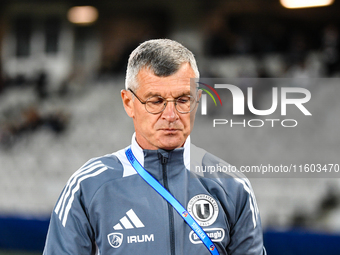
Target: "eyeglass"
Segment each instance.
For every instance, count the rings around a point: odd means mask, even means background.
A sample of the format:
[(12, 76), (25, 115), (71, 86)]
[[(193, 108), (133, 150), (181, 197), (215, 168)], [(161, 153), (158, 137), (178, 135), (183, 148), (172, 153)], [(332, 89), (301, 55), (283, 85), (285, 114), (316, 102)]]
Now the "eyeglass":
[(144, 102), (129, 88), (128, 90), (138, 99), (140, 103), (145, 105), (145, 107), (146, 111), (152, 114), (156, 114), (160, 113), (164, 111), (166, 107), (168, 102), (173, 102), (175, 103), (175, 107), (178, 112), (183, 114), (188, 113), (189, 113), (194, 110), (195, 107), (198, 102), (195, 97), (189, 95), (181, 96), (173, 100), (167, 100), (160, 96), (153, 96), (149, 98)]

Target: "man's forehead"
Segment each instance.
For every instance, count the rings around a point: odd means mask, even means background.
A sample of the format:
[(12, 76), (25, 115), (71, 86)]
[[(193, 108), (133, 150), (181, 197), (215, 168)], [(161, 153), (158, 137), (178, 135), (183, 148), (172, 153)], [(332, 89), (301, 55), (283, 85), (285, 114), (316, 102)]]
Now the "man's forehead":
[(158, 93), (165, 92), (175, 92), (182, 93), (180, 92), (190, 93), (191, 90), (195, 90), (196, 86), (194, 83), (190, 82), (190, 78), (186, 79), (171, 79), (167, 80), (157, 81), (146, 83), (142, 83), (139, 88), (146, 92), (160, 92)]
[(146, 87), (163, 86), (181, 86), (190, 88), (191, 83), (190, 78), (164, 78), (162, 79), (157, 79), (141, 82), (140, 85), (142, 85)]

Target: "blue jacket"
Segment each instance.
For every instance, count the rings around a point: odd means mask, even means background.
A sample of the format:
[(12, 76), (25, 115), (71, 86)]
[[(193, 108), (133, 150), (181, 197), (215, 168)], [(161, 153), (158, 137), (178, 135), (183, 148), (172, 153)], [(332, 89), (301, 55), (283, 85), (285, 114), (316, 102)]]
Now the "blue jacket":
[[(125, 153), (126, 148), (115, 153), (90, 160), (72, 175), (59, 198), (52, 214), (44, 251), (43, 255), (48, 255), (123, 254), (163, 254), (176, 255), (185, 254), (206, 255), (211, 254), (197, 236), (170, 204), (165, 201), (157, 192), (138, 175), (127, 159)], [(160, 150), (141, 150), (133, 135), (131, 147), (132, 151), (137, 159), (151, 175), (157, 179), (188, 211), (201, 226), (217, 247), (220, 254), (240, 255), (253, 254), (266, 254), (263, 245), (261, 223), (255, 197), (250, 184), (247, 179), (237, 173), (207, 173), (206, 168), (213, 166), (219, 169), (229, 165), (218, 158), (191, 144), (189, 137), (183, 147), (170, 151)]]

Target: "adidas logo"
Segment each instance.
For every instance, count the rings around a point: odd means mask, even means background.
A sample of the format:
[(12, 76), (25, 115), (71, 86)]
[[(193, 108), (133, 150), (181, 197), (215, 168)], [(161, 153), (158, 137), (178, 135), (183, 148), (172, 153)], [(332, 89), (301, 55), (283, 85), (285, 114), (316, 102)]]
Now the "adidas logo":
[(130, 229), (137, 228), (141, 228), (145, 227), (141, 220), (138, 217), (132, 209), (130, 209), (130, 210), (126, 212), (126, 216), (122, 217), (119, 221), (121, 222), (117, 224), (113, 227), (115, 230)]

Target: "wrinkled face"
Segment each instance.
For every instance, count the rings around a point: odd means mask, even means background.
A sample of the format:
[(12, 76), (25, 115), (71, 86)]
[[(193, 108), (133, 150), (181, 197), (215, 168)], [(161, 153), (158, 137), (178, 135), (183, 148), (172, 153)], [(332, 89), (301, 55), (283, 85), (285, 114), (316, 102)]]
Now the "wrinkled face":
[[(160, 148), (170, 150), (183, 146), (193, 127), (197, 105), (191, 113), (180, 113), (176, 110), (174, 102), (169, 102), (163, 112), (156, 114), (152, 114), (146, 111), (145, 106), (136, 97), (135, 99), (130, 91), (123, 90), (122, 93), (123, 104), (128, 115), (133, 119), (136, 135), (136, 139), (139, 145), (144, 149), (154, 150)], [(199, 98), (194, 91), (195, 89), (190, 90), (190, 78), (195, 78), (195, 74), (189, 63), (184, 63), (181, 67), (175, 74), (167, 77), (159, 77), (155, 75), (152, 70), (145, 68), (140, 70), (137, 76), (139, 87), (134, 93), (144, 102), (149, 98), (153, 96), (160, 96), (168, 100), (173, 100), (184, 95), (190, 95)]]

